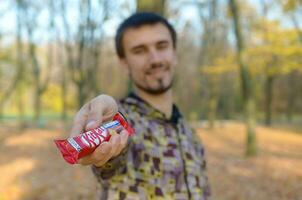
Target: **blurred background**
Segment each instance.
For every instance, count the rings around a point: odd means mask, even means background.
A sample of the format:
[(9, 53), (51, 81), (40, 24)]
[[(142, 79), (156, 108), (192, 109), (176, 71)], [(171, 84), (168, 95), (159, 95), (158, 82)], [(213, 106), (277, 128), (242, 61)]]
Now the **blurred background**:
[(175, 101), (200, 136), (205, 146), (208, 163), (208, 172), (212, 189), (213, 199), (230, 200), (238, 199), (277, 200), (302, 200), (302, 0), (140, 0), (46, 0), (42, 1), (26, 0), (0, 0), (0, 189), (0, 200), (39, 199), (94, 199), (98, 186), (88, 167), (72, 166), (65, 163), (53, 143), (53, 138), (63, 138), (68, 136), (74, 114), (85, 102), (101, 93), (106, 93), (118, 99), (126, 95), (130, 89), (128, 78), (119, 65), (115, 52), (113, 39), (119, 23), (135, 11), (153, 11), (167, 17), (177, 30), (178, 36), (177, 52), (179, 57), (174, 88)]

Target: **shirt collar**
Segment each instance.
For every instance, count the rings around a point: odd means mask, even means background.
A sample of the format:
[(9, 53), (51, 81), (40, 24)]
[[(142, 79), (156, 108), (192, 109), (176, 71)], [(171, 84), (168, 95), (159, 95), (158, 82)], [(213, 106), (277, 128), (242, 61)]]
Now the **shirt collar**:
[(129, 104), (135, 105), (137, 107), (137, 111), (144, 115), (149, 116), (153, 118), (157, 118), (168, 122), (174, 123), (178, 123), (178, 121), (182, 116), (178, 108), (174, 103), (172, 109), (172, 114), (170, 118), (168, 119), (163, 112), (162, 112), (150, 105), (150, 104), (134, 93), (132, 92), (130, 92), (127, 97), (124, 101)]

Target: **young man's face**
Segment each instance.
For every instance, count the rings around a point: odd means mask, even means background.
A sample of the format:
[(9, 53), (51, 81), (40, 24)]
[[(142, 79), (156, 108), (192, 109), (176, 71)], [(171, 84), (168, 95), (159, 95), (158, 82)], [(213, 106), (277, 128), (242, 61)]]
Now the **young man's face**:
[(151, 94), (161, 94), (169, 90), (172, 85), (175, 67), (177, 61), (176, 56), (176, 52), (173, 46), (171, 35), (167, 27), (160, 23), (157, 23), (153, 25), (144, 25), (137, 28), (133, 28), (126, 30), (123, 36), (123, 44), (125, 55), (125, 57), (120, 60), (127, 69), (136, 89), (142, 90)]

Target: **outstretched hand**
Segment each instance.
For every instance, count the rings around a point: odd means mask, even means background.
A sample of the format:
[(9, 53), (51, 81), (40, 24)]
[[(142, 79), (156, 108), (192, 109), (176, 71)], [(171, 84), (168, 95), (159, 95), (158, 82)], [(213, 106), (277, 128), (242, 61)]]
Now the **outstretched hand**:
[[(99, 95), (86, 104), (79, 110), (75, 116), (70, 136), (73, 137), (83, 132), (96, 128), (105, 122), (112, 120), (113, 116), (118, 112), (118, 107), (116, 102), (111, 96), (105, 95)], [(120, 154), (121, 151), (123, 150), (127, 143), (128, 138), (128, 134), (126, 130), (122, 130), (117, 134), (113, 134), (110, 139), (110, 140), (101, 144), (96, 148), (94, 152), (80, 159), (77, 163), (84, 165), (88, 165), (92, 164), (98, 167), (100, 167), (106, 163), (110, 159)]]

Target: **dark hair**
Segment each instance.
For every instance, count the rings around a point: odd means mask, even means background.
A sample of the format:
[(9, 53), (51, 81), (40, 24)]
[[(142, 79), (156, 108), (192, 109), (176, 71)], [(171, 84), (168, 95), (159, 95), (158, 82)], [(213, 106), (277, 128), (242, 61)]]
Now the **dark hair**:
[(117, 30), (117, 32), (115, 38), (115, 46), (117, 54), (121, 59), (125, 56), (123, 44), (123, 36), (126, 30), (130, 29), (131, 28), (137, 28), (143, 25), (152, 25), (158, 23), (160, 23), (167, 27), (170, 33), (172, 40), (174, 49), (175, 47), (176, 49), (176, 40), (177, 38), (175, 29), (172, 26), (165, 18), (157, 14), (150, 12), (139, 12), (132, 15), (126, 19), (122, 22)]

